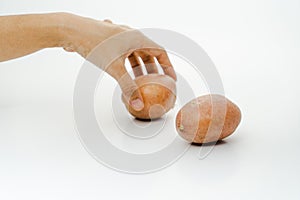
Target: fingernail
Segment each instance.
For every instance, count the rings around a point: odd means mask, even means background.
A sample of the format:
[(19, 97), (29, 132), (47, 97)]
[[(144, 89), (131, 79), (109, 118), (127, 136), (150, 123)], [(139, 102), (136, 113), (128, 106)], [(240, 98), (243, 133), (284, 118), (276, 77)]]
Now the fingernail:
[(144, 105), (144, 103), (139, 99), (133, 99), (135, 100), (131, 100), (130, 103), (134, 110), (139, 111), (143, 109)]

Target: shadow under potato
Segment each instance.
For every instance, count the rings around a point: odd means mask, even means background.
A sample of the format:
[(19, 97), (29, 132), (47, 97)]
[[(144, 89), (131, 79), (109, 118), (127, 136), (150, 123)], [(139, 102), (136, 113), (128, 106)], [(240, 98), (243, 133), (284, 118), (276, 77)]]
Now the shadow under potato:
[(148, 119), (134, 118), (135, 120), (145, 122), (157, 121), (162, 120), (162, 118)]
[(196, 146), (212, 146), (217, 145), (215, 146), (220, 145), (222, 145), (228, 143), (226, 141), (220, 140), (216, 142), (202, 143), (191, 143), (191, 145)]

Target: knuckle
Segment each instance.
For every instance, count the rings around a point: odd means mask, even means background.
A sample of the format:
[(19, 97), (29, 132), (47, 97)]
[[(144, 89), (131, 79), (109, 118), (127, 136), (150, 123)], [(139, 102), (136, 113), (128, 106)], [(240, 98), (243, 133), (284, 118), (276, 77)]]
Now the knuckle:
[(151, 63), (152, 61), (151, 56), (149, 55), (144, 55), (142, 58), (143, 62), (146, 63)]

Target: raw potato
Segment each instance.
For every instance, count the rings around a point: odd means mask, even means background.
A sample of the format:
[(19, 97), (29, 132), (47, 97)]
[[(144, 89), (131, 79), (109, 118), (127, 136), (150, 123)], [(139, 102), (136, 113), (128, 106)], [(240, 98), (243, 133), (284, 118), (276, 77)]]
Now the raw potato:
[(176, 127), (177, 131), (181, 137), (190, 142), (202, 144), (203, 143), (215, 142), (216, 141), (221, 140), (230, 135), (235, 131), (241, 120), (241, 113), (239, 108), (233, 103), (224, 96), (213, 94), (215, 95), (209, 95), (201, 96), (191, 101), (182, 107), (178, 113), (176, 117)]
[(140, 91), (144, 101), (144, 107), (141, 111), (137, 111), (130, 107), (127, 102), (122, 99), (127, 109), (132, 115), (138, 119), (148, 120), (151, 119), (156, 119), (162, 116), (171, 109), (173, 108), (176, 100), (176, 85), (174, 80), (168, 76), (164, 75), (156, 74), (147, 74), (149, 75), (140, 76), (135, 79)]

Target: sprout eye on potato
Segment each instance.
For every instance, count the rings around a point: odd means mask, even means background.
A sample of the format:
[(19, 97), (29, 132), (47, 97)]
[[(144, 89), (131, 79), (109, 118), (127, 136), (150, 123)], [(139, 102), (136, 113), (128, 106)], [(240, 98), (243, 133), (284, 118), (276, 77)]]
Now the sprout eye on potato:
[(144, 108), (139, 111), (134, 110), (123, 98), (123, 101), (129, 113), (138, 119), (146, 120), (159, 118), (169, 111), (169, 110), (173, 108), (176, 100), (176, 85), (174, 80), (168, 76), (164, 75), (156, 74), (147, 74), (149, 75), (140, 76), (135, 79), (135, 81), (138, 86), (144, 101)]
[(190, 142), (197, 143), (207, 143), (216, 141), (221, 140), (230, 135), (235, 131), (241, 120), (241, 113), (239, 108), (233, 103), (225, 97), (220, 95), (205, 95), (197, 98), (189, 102), (180, 109), (176, 117), (176, 127), (177, 131), (181, 137)]

